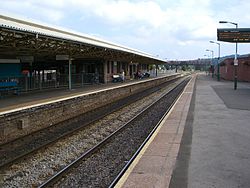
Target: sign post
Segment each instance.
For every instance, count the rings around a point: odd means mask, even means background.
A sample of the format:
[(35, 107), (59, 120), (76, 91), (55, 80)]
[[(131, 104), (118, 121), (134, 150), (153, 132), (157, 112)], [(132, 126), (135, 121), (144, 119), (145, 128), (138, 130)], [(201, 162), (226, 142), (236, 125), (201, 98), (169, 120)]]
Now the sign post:
[(234, 90), (238, 89), (237, 88), (237, 70), (238, 64), (237, 53), (237, 49), (238, 43), (249, 43), (250, 41), (250, 28), (238, 28), (238, 24), (236, 23), (224, 21), (220, 21), (220, 23), (230, 23), (236, 26), (236, 28), (229, 28), (217, 29), (217, 40), (220, 41), (235, 43), (236, 43), (236, 50), (234, 62)]

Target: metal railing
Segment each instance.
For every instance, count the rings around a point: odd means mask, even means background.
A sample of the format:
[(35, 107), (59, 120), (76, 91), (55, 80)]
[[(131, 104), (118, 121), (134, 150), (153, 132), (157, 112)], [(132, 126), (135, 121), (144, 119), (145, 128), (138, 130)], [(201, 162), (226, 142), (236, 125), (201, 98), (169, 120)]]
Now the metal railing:
[[(19, 87), (22, 92), (26, 92), (34, 90), (39, 90), (53, 88), (57, 88), (68, 87), (69, 85), (69, 78), (68, 74), (62, 74), (58, 75), (54, 74), (52, 75), (48, 75), (44, 76), (38, 75), (30, 75), (32, 76), (25, 75), (18, 77), (2, 77), (0, 78), (0, 82), (8, 82), (10, 81), (17, 82)], [(80, 74), (72, 74), (71, 80), (72, 84), (72, 87), (81, 87), (87, 84), (95, 84), (99, 83), (100, 77), (99, 79), (99, 74), (91, 73), (82, 73)]]

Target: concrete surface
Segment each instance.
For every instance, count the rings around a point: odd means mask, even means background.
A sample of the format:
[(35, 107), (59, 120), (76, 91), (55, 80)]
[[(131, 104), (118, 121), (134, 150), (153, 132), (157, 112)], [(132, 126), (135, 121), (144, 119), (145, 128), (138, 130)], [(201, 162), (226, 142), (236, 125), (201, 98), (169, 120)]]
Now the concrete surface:
[(250, 99), (250, 83), (238, 83), (238, 89), (233, 91), (233, 82), (229, 82), (212, 80), (210, 76), (200, 75), (197, 78), (195, 95), (190, 108), (193, 112), (189, 113), (192, 124), (186, 124), (185, 130), (177, 160), (176, 167), (173, 174), (170, 185), (171, 188), (180, 188), (184, 187), (195, 188), (250, 188)]
[[(231, 84), (226, 84), (221, 87), (221, 85), (217, 85), (213, 86), (212, 87), (218, 96), (222, 99), (224, 103), (227, 107), (228, 108), (243, 110), (250, 110), (250, 87), (247, 88), (241, 87), (236, 90), (232, 91), (232, 88)], [(250, 86), (250, 83), (249, 85)]]

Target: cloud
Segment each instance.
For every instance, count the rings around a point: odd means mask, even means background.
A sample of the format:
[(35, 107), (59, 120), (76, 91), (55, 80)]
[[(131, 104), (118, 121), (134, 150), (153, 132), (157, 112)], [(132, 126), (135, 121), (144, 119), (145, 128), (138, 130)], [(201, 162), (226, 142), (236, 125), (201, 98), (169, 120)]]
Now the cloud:
[[(148, 38), (155, 37), (154, 34), (167, 38), (175, 38), (177, 42), (188, 44), (190, 40), (198, 40), (211, 37), (215, 34), (216, 23), (213, 21), (209, 7), (211, 2), (207, 0), (195, 0), (159, 1), (132, 1), (124, 0), (122, 1), (108, 0), (87, 1), (73, 0), (72, 4), (82, 10), (83, 14), (88, 15), (88, 17), (94, 17), (101, 20), (112, 28), (119, 28), (130, 29), (130, 33), (141, 37), (143, 36), (145, 40), (152, 40)], [(160, 4), (165, 4), (165, 6), (160, 6)], [(197, 9), (193, 7), (199, 7)]]
[[(225, 20), (234, 22), (238, 23), (240, 27), (249, 27), (250, 11), (249, 13), (250, 7), (250, 1), (246, 0), (239, 0), (237, 1), (233, 0), (231, 3), (233, 4), (228, 4), (223, 11), (218, 12), (218, 16), (220, 19), (221, 20)], [(221, 25), (221, 27), (234, 27), (231, 25)]]
[[(61, 23), (65, 17), (70, 16), (69, 13), (75, 12), (79, 12), (82, 18), (93, 19), (98, 19), (105, 23), (111, 27), (121, 27), (130, 28), (139, 35), (142, 34), (146, 37), (151, 33), (155, 33), (156, 31), (170, 35), (171, 37), (175, 37), (175, 34), (179, 34), (181, 29), (182, 30), (188, 33), (193, 33), (195, 34), (190, 34), (188, 40), (192, 37), (199, 38), (211, 36), (211, 30), (214, 26), (212, 19), (208, 16), (209, 14), (208, 8), (209, 4), (209, 0), (188, 0), (164, 1), (160, 0), (156, 1), (140, 1), (118, 0), (96, 0), (90, 1), (74, 0), (70, 1), (64, 0), (54, 0), (56, 1), (46, 0), (42, 1), (28, 0), (23, 3), (19, 1), (16, 0), (12, 1), (6, 1), (3, 6), (13, 10), (22, 14), (29, 11), (39, 19), (47, 20), (51, 23)], [(199, 5), (198, 9), (194, 11), (194, 7)], [(183, 41), (185, 39), (181, 37)]]
[(7, 1), (1, 2), (1, 6), (0, 11), (1, 12), (5, 14), (9, 14), (22, 15), (23, 17), (35, 19), (40, 20), (51, 23), (57, 23), (62, 20), (64, 16), (64, 12), (62, 8), (60, 11), (60, 7), (64, 7), (60, 5), (63, 5), (59, 3), (61, 1), (63, 4), (63, 0), (47, 1), (49, 0), (41, 1), (26, 0), (28, 1), (11, 0), (13, 1)]
[[(52, 0), (45, 0), (41, 1), (33, 0), (27, 0), (23, 1), (15, 0), (1, 2), (0, 12), (11, 12), (52, 24), (60, 25), (63, 27), (69, 27), (77, 31), (93, 33), (97, 35), (134, 48), (142, 49), (148, 52), (157, 53), (156, 51), (172, 53), (173, 56), (182, 54), (187, 57), (196, 55), (204, 52), (199, 52), (201, 48), (206, 46), (209, 40), (216, 40), (216, 29), (219, 27), (231, 27), (225, 24), (223, 25), (218, 23), (219, 20), (226, 20), (236, 22), (242, 27), (249, 27), (250, 12), (249, 14), (250, 4), (250, 0), (233, 0), (229, 1), (223, 0), (218, 1), (206, 0)], [(192, 53), (187, 52), (192, 48)]]
[(150, 26), (154, 28), (159, 27), (164, 22), (164, 18), (166, 17), (165, 13), (157, 3), (153, 1), (131, 1), (125, 0), (121, 1), (111, 0), (83, 1), (77, 0), (73, 0), (72, 5), (76, 6), (81, 9), (84, 14), (88, 13), (93, 15), (107, 22), (111, 25), (120, 25), (127, 24), (131, 25), (136, 24), (145, 24)]

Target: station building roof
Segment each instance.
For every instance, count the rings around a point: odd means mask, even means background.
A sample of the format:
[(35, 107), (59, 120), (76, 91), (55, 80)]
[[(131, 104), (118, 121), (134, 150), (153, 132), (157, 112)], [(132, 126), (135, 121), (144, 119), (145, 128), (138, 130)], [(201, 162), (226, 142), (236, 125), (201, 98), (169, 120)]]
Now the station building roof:
[[(91, 58), (91, 57), (108, 59), (117, 60), (135, 61), (145, 63), (155, 63), (160, 64), (164, 63), (164, 60), (155, 57), (147, 53), (141, 51), (117, 44), (107, 41), (99, 39), (95, 37), (80, 33), (69, 31), (62, 29), (44, 25), (39, 24), (28, 21), (2, 15), (0, 15), (0, 49), (0, 53), (4, 54), (9, 55), (13, 54), (13, 49), (15, 48), (15, 55), (22, 55), (45, 54), (51, 54), (55, 55), (60, 54), (70, 55), (74, 58)], [(2, 43), (1, 45), (1, 41), (5, 41)]]

